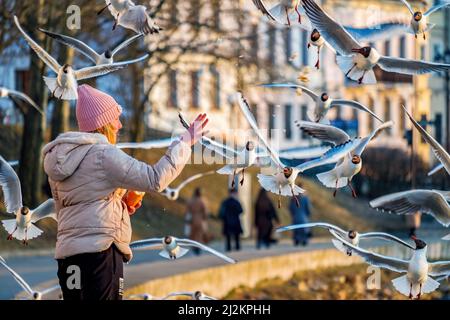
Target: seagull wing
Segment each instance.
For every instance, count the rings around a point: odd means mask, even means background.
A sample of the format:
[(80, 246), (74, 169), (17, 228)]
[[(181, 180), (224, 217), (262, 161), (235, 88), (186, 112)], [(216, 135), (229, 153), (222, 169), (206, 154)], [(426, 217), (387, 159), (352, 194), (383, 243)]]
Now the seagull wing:
[(444, 165), (441, 163), (439, 164), (433, 168), (429, 173), (428, 171), (428, 176), (431, 176), (438, 172), (444, 168)]
[(2, 189), (4, 198), (4, 202), (6, 209), (8, 213), (14, 213), (18, 210), (23, 206), (22, 202), (22, 198), (20, 181), (16, 173), (10, 165), (6, 162), (4, 158), (0, 156), (0, 185)]
[(96, 63), (97, 59), (100, 57), (98, 53), (85, 43), (79, 40), (72, 37), (55, 33), (39, 28), (40, 31), (44, 33), (48, 36), (63, 44), (73, 48), (95, 63)]
[(115, 145), (120, 149), (148, 149), (167, 148), (176, 140), (171, 138), (166, 138), (168, 139), (153, 140), (141, 142), (131, 142), (119, 143)]
[(283, 169), (284, 165), (280, 160), (278, 155), (276, 151), (271, 147), (262, 134), (259, 129), (256, 121), (253, 115), (250, 110), (250, 108), (247, 102), (240, 91), (237, 96), (238, 101), (240, 108), (248, 122), (254, 131), (261, 141), (262, 143), (269, 153), (274, 163)]
[(10, 267), (7, 265), (5, 260), (0, 256), (0, 264), (4, 266), (9, 272), (13, 277), (15, 280), (28, 294), (33, 295), (34, 291), (32, 289), (24, 279), (16, 272)]
[(296, 126), (301, 130), (307, 134), (317, 139), (334, 144), (335, 145), (339, 145), (344, 143), (350, 140), (350, 138), (348, 134), (342, 130), (334, 126), (317, 123), (313, 122), (305, 121), (296, 121)]
[(378, 62), (379, 67), (386, 71), (412, 75), (416, 75), (429, 73), (434, 72), (442, 72), (450, 70), (450, 64), (446, 64), (438, 63), (402, 58), (393, 57), (381, 56)]
[(357, 40), (338, 23), (327, 14), (312, 0), (303, 0), (302, 4), (308, 17), (324, 38), (339, 54), (347, 56), (353, 54), (352, 49), (361, 47)]
[(410, 4), (406, 1), (408, 0), (401, 0), (405, 5), (408, 9), (412, 15), (414, 15), (414, 11)]
[(278, 21), (278, 20), (271, 12), (265, 4), (263, 0), (252, 0), (254, 4), (257, 8), (260, 11), (267, 17), (271, 20), (277, 22), (281, 24), (283, 24), (282, 22)]
[(418, 211), (426, 212), (431, 215), (443, 225), (447, 227), (450, 225), (450, 207), (443, 194), (433, 190), (410, 190), (386, 195), (370, 201), (370, 206), (376, 209), (389, 212), (393, 212), (397, 214), (406, 214), (404, 215), (412, 214)]
[(439, 262), (435, 262), (429, 263), (429, 269), (428, 271), (429, 275), (434, 277), (439, 276), (449, 276), (450, 274), (450, 261), (441, 261)]
[(322, 156), (325, 153), (330, 149), (330, 147), (322, 146), (318, 146), (316, 147), (296, 147), (288, 149), (282, 150), (279, 153), (280, 158), (291, 159), (289, 160), (296, 159), (310, 159)]
[(356, 101), (351, 100), (339, 99), (336, 99), (332, 100), (330, 107), (334, 107), (340, 105), (346, 105), (351, 106), (351, 107), (368, 113), (379, 121), (383, 123), (383, 121), (373, 112), (365, 106), (360, 103)]
[(170, 297), (183, 296), (187, 296), (192, 298), (194, 294), (191, 292), (173, 292), (162, 298), (162, 300), (166, 300), (170, 298)]
[(132, 7), (125, 13), (120, 16), (119, 20), (119, 24), (126, 28), (131, 29), (137, 33), (142, 34), (146, 34), (151, 33), (156, 26), (154, 22), (148, 15), (146, 11), (146, 7), (141, 5), (137, 5)]
[(427, 16), (428, 16), (435, 12), (436, 11), (448, 6), (450, 6), (450, 2), (444, 2), (440, 4), (438, 4), (433, 6), (429, 9), (422, 15)]
[(367, 146), (371, 140), (375, 139), (383, 130), (389, 128), (393, 126), (393, 121), (389, 121), (384, 123), (378, 127), (368, 136), (362, 139), (362, 140), (359, 146), (354, 150), (354, 154), (360, 156), (364, 151)]
[(32, 212), (31, 218), (31, 222), (34, 223), (42, 219), (49, 217), (57, 221), (55, 205), (55, 201), (51, 198), (50, 198), (43, 203), (34, 210)]
[(237, 158), (239, 154), (236, 150), (225, 145), (219, 142), (213, 140), (207, 137), (203, 137), (200, 141), (201, 144), (208, 149), (228, 159), (235, 159)]
[(113, 56), (118, 52), (124, 48), (128, 46), (133, 42), (138, 39), (144, 36), (145, 35), (141, 33), (141, 34), (134, 35), (134, 36), (126, 40), (121, 43), (113, 50), (111, 54)]
[(164, 241), (160, 238), (150, 238), (152, 239), (148, 239), (135, 241), (130, 244), (130, 248), (133, 249), (139, 249), (143, 250), (148, 249), (153, 249), (158, 247), (162, 247), (162, 241)]
[(56, 73), (58, 73), (58, 72), (61, 67), (59, 63), (47, 52), (34, 41), (22, 28), (17, 17), (15, 16), (14, 15), (14, 20), (17, 27), (22, 34), (29, 45), (43, 62)]
[(430, 145), (432, 150), (436, 157), (442, 164), (449, 175), (450, 175), (450, 155), (432, 136), (424, 129), (423, 129), (406, 109), (404, 106), (402, 106), (407, 115), (413, 124), (420, 133), (423, 139)]
[(397, 237), (387, 233), (379, 232), (367, 232), (369, 233), (364, 233), (360, 234), (360, 238), (362, 239), (371, 238), (377, 238), (390, 241), (396, 242), (413, 250), (415, 250), (415, 247), (411, 245)]
[(310, 223), (300, 224), (289, 225), (284, 227), (277, 228), (276, 232), (282, 232), (291, 230), (307, 228), (318, 227), (324, 228), (328, 230), (333, 230), (337, 232), (341, 237), (345, 237), (346, 236), (348, 232), (334, 225), (326, 223), (318, 222), (314, 223)]
[(233, 264), (237, 262), (236, 260), (229, 257), (203, 244), (193, 240), (187, 239), (178, 239), (177, 241), (179, 245), (190, 246), (197, 247), (205, 251), (209, 252), (226, 261)]
[(193, 181), (198, 179), (204, 176), (209, 175), (215, 173), (215, 171), (207, 171), (209, 172), (200, 173), (192, 176), (182, 182), (176, 189), (179, 191), (183, 188), (188, 184)]
[(361, 138), (355, 138), (354, 140), (350, 140), (342, 144), (329, 149), (322, 157), (306, 162), (296, 167), (301, 173), (309, 169), (324, 165), (338, 162), (340, 160), (351, 152), (357, 147), (361, 144)]
[(353, 251), (351, 252), (356, 254), (365, 260), (368, 264), (379, 267), (384, 268), (391, 270), (395, 272), (403, 273), (408, 271), (409, 263), (408, 261), (391, 257), (386, 256), (365, 250), (359, 247), (353, 245), (344, 239), (335, 235), (342, 243), (346, 247), (348, 247)]
[(304, 86), (296, 84), (288, 83), (267, 83), (269, 84), (265, 84), (259, 85), (263, 87), (274, 88), (285, 88), (296, 89), (300, 89), (304, 92), (314, 100), (315, 100), (319, 99), (319, 95), (318, 95), (314, 92), (308, 88)]
[(55, 285), (42, 291), (41, 292), (42, 295), (47, 295), (55, 291), (57, 291), (61, 290), (61, 289), (60, 285)]
[(398, 22), (390, 22), (388, 23), (384, 23), (364, 28), (358, 28), (347, 26), (345, 28), (357, 41), (362, 42), (373, 42), (387, 39), (392, 37), (393, 35), (406, 33), (409, 30), (410, 26), (406, 24)]
[(44, 115), (44, 111), (40, 108), (37, 105), (29, 96), (21, 92), (15, 90), (9, 89), (7, 89), (8, 93), (11, 97), (16, 97), (20, 99), (25, 101), (38, 111), (40, 113), (43, 115)]
[(105, 64), (88, 67), (75, 71), (75, 75), (77, 80), (81, 80), (91, 78), (102, 76), (107, 74), (118, 70), (130, 64), (138, 62), (143, 60), (147, 58), (148, 54), (140, 58), (132, 60), (120, 62), (116, 62), (112, 64)]

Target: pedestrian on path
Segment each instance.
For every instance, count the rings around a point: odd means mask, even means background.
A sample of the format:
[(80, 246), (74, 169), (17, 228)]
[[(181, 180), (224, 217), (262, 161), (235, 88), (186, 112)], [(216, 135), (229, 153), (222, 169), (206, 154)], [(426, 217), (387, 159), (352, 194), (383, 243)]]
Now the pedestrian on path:
[(240, 250), (240, 235), (242, 234), (243, 230), (241, 225), (240, 216), (243, 212), (241, 204), (238, 198), (237, 190), (233, 188), (229, 190), (229, 197), (223, 201), (220, 207), (219, 217), (223, 222), (223, 233), (226, 239), (226, 251), (231, 251), (232, 247), (231, 243), (233, 238), (235, 244), (235, 250)]
[[(201, 189), (197, 187), (194, 191), (193, 196), (189, 201), (187, 205), (187, 210), (186, 215), (189, 215), (190, 219), (190, 229), (189, 238), (195, 241), (207, 244), (208, 240), (207, 209), (205, 201), (202, 196)], [(200, 249), (196, 247), (193, 248), (193, 252), (198, 255), (200, 254)]]
[[(292, 224), (301, 224), (308, 223), (311, 212), (310, 202), (308, 196), (302, 195), (299, 208), (296, 203), (295, 198), (291, 198), (289, 206), (289, 210), (291, 214)], [(306, 246), (308, 243), (311, 233), (309, 228), (302, 228), (293, 230), (293, 242), (295, 246), (301, 245)]]
[(262, 188), (261, 188), (257, 199), (255, 205), (255, 226), (257, 230), (257, 235), (256, 248), (260, 249), (261, 245), (263, 245), (267, 248), (269, 248), (272, 242), (271, 237), (274, 225), (273, 222), (274, 220), (279, 225), (279, 219), (275, 208), (266, 191)]

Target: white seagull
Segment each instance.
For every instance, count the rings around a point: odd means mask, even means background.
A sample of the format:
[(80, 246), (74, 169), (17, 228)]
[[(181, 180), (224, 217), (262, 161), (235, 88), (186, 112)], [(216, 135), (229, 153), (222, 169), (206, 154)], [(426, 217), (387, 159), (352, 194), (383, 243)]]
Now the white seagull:
[(162, 30), (153, 20), (149, 15), (145, 6), (141, 5), (135, 5), (133, 1), (129, 0), (106, 0), (106, 6), (97, 13), (100, 14), (107, 8), (109, 9), (111, 13), (115, 20), (115, 22), (112, 29), (115, 30), (116, 26), (120, 25), (125, 28), (130, 29), (137, 33), (149, 34), (159, 33), (160, 30)]
[[(332, 170), (323, 173), (317, 174), (317, 178), (321, 181), (322, 184), (329, 188), (335, 188), (334, 195), (335, 196), (338, 188), (342, 188), (348, 185), (352, 192), (352, 196), (356, 198), (356, 193), (351, 183), (353, 177), (361, 171), (362, 167), (362, 160), (361, 156), (370, 141), (377, 137), (383, 130), (392, 127), (393, 123), (394, 122), (390, 121), (381, 125), (365, 138), (355, 138), (354, 140), (359, 141), (358, 145), (351, 150), (348, 154), (344, 154), (339, 160), (336, 165)], [(313, 137), (333, 144), (337, 146), (346, 144), (351, 140), (348, 134), (339, 128), (329, 125), (303, 121), (296, 121), (297, 126), (303, 131)]]
[(431, 24), (427, 22), (430, 15), (436, 11), (441, 9), (447, 6), (450, 6), (450, 2), (445, 2), (433, 6), (425, 12), (423, 13), (420, 11), (414, 11), (411, 5), (405, 0), (401, 0), (406, 6), (412, 15), (409, 29), (408, 30), (409, 33), (414, 34), (416, 39), (419, 34), (423, 34), (423, 38), (425, 41), (426, 37), (425, 31), (426, 32), (430, 31), (436, 24)]
[[(64, 35), (48, 31), (40, 28), (39, 30), (44, 33), (48, 36), (63, 44), (73, 48), (82, 54), (97, 65), (108, 64), (114, 63), (114, 55), (129, 45), (134, 41), (144, 36), (143, 34), (139, 34), (132, 37), (126, 40), (120, 44), (112, 50), (107, 50), (101, 54), (98, 53), (84, 42), (69, 36)], [(147, 59), (146, 58), (150, 55), (147, 54), (139, 58), (134, 61), (137, 62)]]
[(27, 95), (21, 92), (3, 87), (0, 87), (0, 98), (6, 98), (8, 97), (14, 100), (17, 98), (26, 102), (39, 112), (41, 115), (45, 115), (42, 109), (38, 107), (36, 103)]
[(441, 163), (450, 176), (450, 154), (431, 136), (426, 130), (422, 128), (404, 106), (402, 107), (407, 115), (414, 126), (419, 132), (421, 136), (430, 146), (433, 152), (436, 157)]
[[(336, 107), (342, 105), (346, 105), (361, 111), (367, 112), (368, 113), (382, 123), (383, 122), (376, 114), (366, 107), (360, 103), (356, 101), (344, 99), (333, 99), (325, 92), (319, 95), (308, 88), (301, 85), (290, 83), (273, 83), (269, 84), (263, 84), (262, 87), (277, 88), (281, 88), (300, 89), (308, 95), (315, 103), (314, 108), (310, 108), (307, 113), (310, 120), (316, 122), (320, 122), (325, 119), (328, 112), (331, 108)], [(329, 121), (325, 121), (323, 122), (329, 123)]]
[(328, 15), (312, 0), (303, 0), (302, 4), (309, 18), (314, 26), (331, 46), (335, 49), (338, 54), (336, 58), (339, 66), (346, 76), (353, 80), (366, 84), (374, 84), (377, 82), (373, 68), (377, 66), (386, 71), (412, 75), (429, 73), (433, 72), (446, 71), (450, 69), (450, 64), (444, 64), (415, 60), (383, 56), (374, 48), (367, 46), (363, 47), (345, 28), (334, 20)]
[(170, 200), (174, 201), (178, 199), (181, 189), (185, 187), (188, 184), (194, 181), (207, 175), (213, 174), (215, 172), (213, 171), (207, 171), (209, 172), (200, 173), (192, 176), (185, 180), (181, 183), (175, 188), (172, 188), (168, 187), (161, 192), (161, 194), (162, 194)]
[[(376, 232), (360, 233), (354, 230), (345, 231), (337, 226), (331, 224), (320, 222), (313, 222), (315, 223), (296, 224), (278, 228), (275, 232), (283, 232), (298, 229), (310, 228), (314, 227), (318, 227), (327, 229), (334, 237), (336, 233), (340, 236), (339, 237), (343, 238), (351, 243), (356, 246), (360, 246), (359, 245), (360, 240), (365, 239), (377, 238), (385, 240), (390, 241), (396, 242), (402, 245), (414, 250), (416, 248), (398, 238), (390, 234), (381, 232)], [(332, 238), (333, 245), (340, 251), (350, 256), (352, 255), (351, 248), (344, 247), (341, 241)]]
[(156, 297), (152, 295), (147, 293), (142, 293), (144, 294), (134, 294), (127, 297), (127, 300), (162, 300), (164, 299), (160, 297)]
[(75, 100), (78, 98), (77, 89), (77, 81), (102, 76), (120, 69), (127, 65), (139, 61), (139, 59), (109, 64), (88, 67), (78, 70), (74, 70), (71, 65), (65, 64), (62, 66), (47, 52), (34, 41), (21, 27), (17, 17), (14, 16), (15, 23), (29, 45), (43, 62), (53, 71), (58, 74), (56, 78), (48, 77), (44, 76), (44, 80), (47, 86), (55, 97), (66, 100)]
[(7, 213), (13, 213), (16, 215), (16, 219), (4, 220), (1, 221), (5, 230), (9, 233), (7, 239), (12, 241), (12, 237), (21, 240), (26, 245), (28, 240), (38, 237), (43, 231), (34, 225), (37, 221), (48, 217), (53, 218), (56, 222), (55, 204), (53, 199), (49, 199), (33, 210), (31, 210), (27, 207), (23, 206), (20, 181), (17, 175), (11, 166), (0, 155), (0, 185), (2, 189), (4, 197), (4, 201)]
[(165, 300), (166, 300), (172, 297), (185, 296), (189, 297), (193, 300), (217, 300), (216, 298), (206, 295), (200, 291), (196, 291), (194, 292), (176, 292), (168, 294), (167, 296), (162, 299)]
[(132, 242), (130, 245), (131, 249), (140, 250), (159, 248), (164, 249), (158, 254), (167, 259), (175, 259), (179, 258), (183, 256), (188, 252), (190, 247), (196, 247), (203, 250), (208, 252), (224, 260), (229, 263), (236, 263), (236, 260), (233, 259), (205, 245), (193, 240), (187, 239), (182, 239), (171, 236), (166, 236), (162, 238), (154, 238), (136, 241)]
[(0, 264), (4, 266), (7, 270), (13, 277), (15, 280), (23, 289), (29, 296), (31, 300), (42, 300), (43, 296), (44, 296), (53, 292), (57, 290), (60, 290), (60, 286), (56, 285), (45, 290), (41, 291), (37, 291), (33, 290), (29, 284), (15, 271), (10, 267), (9, 267), (4, 259), (0, 256)]
[(312, 45), (316, 47), (317, 47), (317, 61), (315, 65), (316, 69), (320, 69), (320, 51), (324, 44), (326, 44), (326, 42), (319, 32), (316, 28), (314, 28), (310, 35), (310, 40), (308, 43), (307, 48), (309, 49), (311, 46)]
[(298, 18), (298, 22), (301, 26), (302, 22), (302, 18), (300, 10), (299, 5), (300, 0), (277, 0), (277, 4), (270, 8), (267, 6), (263, 0), (252, 0), (257, 9), (263, 13), (266, 17), (275, 22), (286, 25), (291, 26), (291, 21), (292, 17), (289, 17), (294, 9), (296, 13)]
[(427, 244), (422, 240), (412, 237), (415, 242), (416, 247), (410, 260), (406, 260), (385, 256), (380, 254), (365, 250), (350, 243), (343, 238), (340, 238), (344, 246), (349, 247), (353, 253), (363, 258), (368, 264), (400, 273), (406, 273), (406, 275), (400, 277), (392, 280), (394, 287), (401, 293), (411, 299), (415, 297), (419, 299), (422, 294), (430, 293), (434, 291), (439, 287), (440, 283), (430, 277), (441, 277), (450, 274), (450, 261), (428, 262), (427, 257)]

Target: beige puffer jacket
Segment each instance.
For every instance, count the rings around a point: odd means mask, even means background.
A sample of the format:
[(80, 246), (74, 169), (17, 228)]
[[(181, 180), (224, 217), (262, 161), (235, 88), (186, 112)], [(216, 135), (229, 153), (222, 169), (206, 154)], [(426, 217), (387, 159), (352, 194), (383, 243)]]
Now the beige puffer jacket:
[(58, 225), (55, 259), (60, 259), (82, 253), (98, 252), (108, 249), (113, 242), (123, 254), (127, 261), (131, 260), (132, 254), (129, 244), (131, 240), (131, 225), (127, 208), (122, 198), (127, 189), (146, 192), (161, 191), (167, 187), (180, 173), (191, 156), (191, 147), (186, 143), (181, 141), (173, 143), (158, 163), (152, 166), (134, 159), (113, 145), (109, 144), (105, 136), (100, 134), (76, 132), (68, 132), (61, 135), (56, 139), (45, 146), (43, 150), (44, 160), (44, 169), (49, 177), (49, 181), (56, 206)]

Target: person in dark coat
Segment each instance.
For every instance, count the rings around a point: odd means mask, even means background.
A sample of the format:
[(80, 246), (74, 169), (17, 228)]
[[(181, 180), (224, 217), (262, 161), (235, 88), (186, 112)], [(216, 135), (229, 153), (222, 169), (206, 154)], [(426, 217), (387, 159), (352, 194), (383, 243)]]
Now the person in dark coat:
[[(292, 197), (290, 202), (289, 209), (292, 219), (292, 224), (304, 224), (309, 222), (309, 218), (311, 213), (310, 204), (309, 198), (305, 195), (303, 195), (300, 200), (300, 204), (299, 208), (296, 204), (295, 198)], [(310, 228), (303, 228), (301, 229), (297, 229), (293, 230), (293, 241), (295, 246), (302, 244), (303, 246), (307, 246), (310, 235)]]
[(264, 189), (261, 189), (258, 196), (257, 200), (255, 204), (255, 226), (257, 230), (257, 239), (256, 246), (258, 250), (264, 244), (268, 249), (272, 241), (271, 237), (273, 229), (273, 221), (275, 220), (277, 224), (279, 224), (279, 220), (274, 206)]
[(233, 238), (235, 242), (235, 249), (240, 251), (240, 234), (242, 234), (243, 230), (241, 225), (240, 216), (243, 212), (243, 210), (238, 198), (237, 191), (235, 188), (229, 190), (229, 197), (222, 202), (220, 209), (219, 217), (223, 220), (223, 233), (226, 238), (226, 251), (231, 251), (231, 242)]

